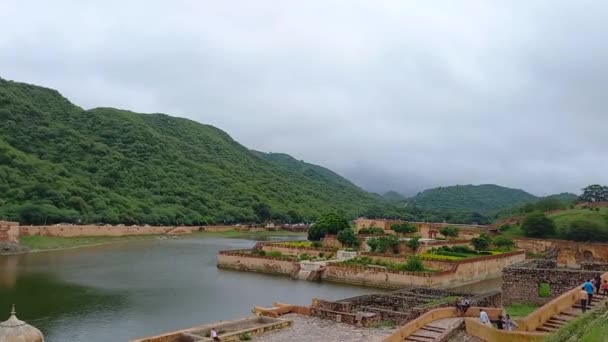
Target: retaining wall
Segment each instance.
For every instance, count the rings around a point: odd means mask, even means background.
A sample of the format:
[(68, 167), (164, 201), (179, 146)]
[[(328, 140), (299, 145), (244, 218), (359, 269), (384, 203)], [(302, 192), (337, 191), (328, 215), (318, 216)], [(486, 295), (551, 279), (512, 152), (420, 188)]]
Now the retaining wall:
[(557, 257), (558, 266), (574, 268), (579, 268), (582, 263), (591, 262), (608, 263), (608, 244), (602, 243), (577, 242), (564, 240), (548, 239), (516, 238), (514, 241), (518, 247), (530, 253), (544, 253), (550, 250), (559, 250)]
[(429, 273), (393, 271), (378, 267), (364, 267), (335, 264), (328, 264), (322, 279), (330, 281), (388, 288), (395, 288), (409, 286), (428, 286), (440, 288), (448, 288), (466, 285), (485, 280), (501, 277), (503, 268), (526, 259), (523, 251), (514, 252), (452, 262), (442, 261), (437, 263), (450, 263), (455, 266), (448, 270)]
[(293, 275), (299, 268), (299, 263), (288, 258), (280, 258), (247, 254), (242, 251), (219, 251), (217, 258), (217, 268), (266, 273), (281, 275)]

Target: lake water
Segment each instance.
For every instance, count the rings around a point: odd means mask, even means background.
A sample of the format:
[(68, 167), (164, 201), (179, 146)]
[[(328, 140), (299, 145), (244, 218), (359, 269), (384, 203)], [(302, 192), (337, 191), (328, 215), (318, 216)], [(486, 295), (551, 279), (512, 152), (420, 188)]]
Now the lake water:
[(337, 299), (373, 292), (378, 290), (327, 283), (314, 283), (261, 274), (220, 270), (215, 267), (217, 250), (226, 249), (249, 248), (255, 244), (254, 240), (218, 238), (185, 238), (176, 240), (156, 240), (109, 245), (70, 250), (0, 257), (0, 321), (7, 319), (10, 304), (16, 303), (18, 317), (39, 328), (49, 342), (82, 341), (126, 341), (132, 338), (151, 335), (213, 321), (238, 318), (249, 315), (254, 305), (269, 306), (275, 301), (309, 305), (312, 298)]

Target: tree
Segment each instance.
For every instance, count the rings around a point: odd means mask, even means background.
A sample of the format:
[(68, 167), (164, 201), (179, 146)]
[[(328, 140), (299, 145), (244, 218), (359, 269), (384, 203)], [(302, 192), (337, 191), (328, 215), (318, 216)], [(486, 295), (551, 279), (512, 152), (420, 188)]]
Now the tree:
[(257, 203), (257, 204), (253, 206), (254, 213), (255, 213), (259, 221), (257, 222), (265, 222), (269, 220), (272, 216), (271, 207), (264, 203)]
[(451, 226), (445, 226), (440, 229), (440, 234), (447, 238), (452, 237), (458, 237), (459, 233), (459, 231), (457, 227)]
[(572, 222), (560, 232), (560, 236), (564, 238), (569, 240), (589, 242), (587, 241), (608, 241), (608, 227), (593, 221), (585, 220), (576, 220)]
[(472, 239), (471, 238), (471, 242), (476, 250), (479, 251), (485, 251), (489, 249), (491, 242), (492, 241), (490, 236), (484, 233), (480, 234), (480, 236)]
[(359, 245), (359, 241), (353, 229), (349, 228), (347, 229), (341, 230), (337, 235), (337, 239), (344, 245), (348, 247), (358, 247)]
[(373, 238), (367, 240), (367, 244), (373, 252), (385, 253), (387, 250), (391, 249), (394, 253), (398, 253), (399, 240), (397, 236), (393, 234), (390, 235)]
[(531, 213), (526, 216), (522, 223), (521, 228), (525, 235), (531, 237), (545, 237), (554, 234), (555, 230), (555, 225), (554, 221), (546, 217), (544, 213), (539, 211), (536, 211)]
[(336, 213), (327, 213), (318, 217), (315, 223), (309, 228), (308, 235), (308, 239), (312, 241), (317, 241), (321, 239), (328, 234), (335, 235), (339, 232), (345, 229), (349, 229), (349, 224), (347, 220), (342, 216)]
[(396, 232), (399, 233), (405, 234), (410, 233), (414, 233), (418, 231), (415, 225), (405, 222), (407, 223), (400, 223), (391, 225), (391, 229)]
[(515, 245), (514, 241), (510, 238), (502, 236), (499, 236), (493, 239), (492, 243), (493, 245), (502, 250), (508, 250), (512, 249)]
[(588, 186), (583, 189), (583, 193), (579, 198), (579, 200), (589, 202), (601, 202), (608, 201), (608, 186), (603, 186), (598, 184), (594, 184)]
[(417, 250), (421, 243), (420, 241), (420, 237), (418, 236), (417, 236), (410, 238), (407, 242), (407, 246), (414, 252)]

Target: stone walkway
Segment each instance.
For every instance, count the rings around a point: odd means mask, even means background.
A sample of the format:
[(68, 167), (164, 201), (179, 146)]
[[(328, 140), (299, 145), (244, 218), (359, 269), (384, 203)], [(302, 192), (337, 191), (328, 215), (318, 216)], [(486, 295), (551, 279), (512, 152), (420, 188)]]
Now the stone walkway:
[(380, 342), (396, 330), (393, 328), (358, 328), (354, 326), (323, 319), (295, 314), (288, 314), (280, 317), (294, 321), (292, 327), (273, 331), (252, 339), (257, 342), (285, 342), (289, 341), (306, 342), (342, 342), (346, 341), (361, 342)]
[(454, 330), (459, 328), (463, 323), (463, 319), (459, 317), (453, 318), (447, 318), (436, 320), (424, 326), (413, 333), (410, 336), (406, 337), (404, 341), (413, 342), (426, 342), (439, 341), (443, 339)]

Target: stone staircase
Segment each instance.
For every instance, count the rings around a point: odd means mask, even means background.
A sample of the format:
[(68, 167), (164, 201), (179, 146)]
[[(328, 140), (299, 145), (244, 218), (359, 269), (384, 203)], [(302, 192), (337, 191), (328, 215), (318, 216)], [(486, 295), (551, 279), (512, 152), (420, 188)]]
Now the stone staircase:
[(463, 318), (445, 318), (437, 320), (425, 325), (404, 339), (403, 341), (414, 342), (437, 342), (445, 340), (453, 331), (458, 329), (464, 322)]
[[(553, 316), (541, 326), (536, 329), (537, 332), (553, 333), (560, 329), (564, 325), (582, 314), (581, 306), (579, 302), (573, 306)], [(586, 308), (590, 309), (596, 306), (604, 297), (595, 295), (592, 299), (591, 305)]]

